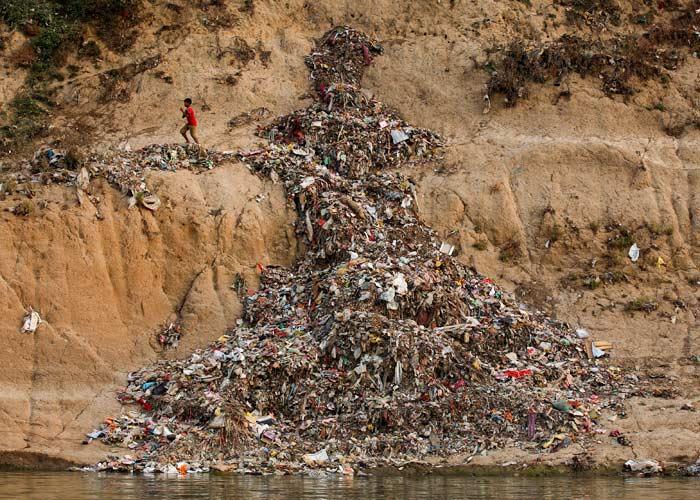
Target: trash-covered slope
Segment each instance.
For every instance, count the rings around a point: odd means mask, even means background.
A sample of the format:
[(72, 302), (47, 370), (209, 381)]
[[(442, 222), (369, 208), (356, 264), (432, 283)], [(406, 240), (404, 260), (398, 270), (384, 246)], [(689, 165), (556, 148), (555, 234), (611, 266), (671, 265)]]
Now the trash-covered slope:
[(308, 108), (278, 119), (259, 133), (271, 140), (268, 147), (239, 153), (254, 172), (282, 181), (298, 212), (297, 235), (306, 246), (292, 269), (270, 268), (264, 270), (261, 289), (244, 299), (244, 319), (212, 345), (179, 360), (159, 362), (131, 374), (118, 400), (128, 405), (122, 417), (110, 418), (87, 437), (126, 448), (123, 457), (96, 465), (98, 469), (150, 471), (201, 470), (213, 465), (245, 471), (297, 471), (306, 467), (324, 467), (349, 473), (360, 467), (411, 462), (513, 446), (537, 452), (592, 441), (602, 407), (617, 408), (625, 396), (624, 381), (618, 373), (590, 360), (579, 337), (572, 329), (520, 304), (493, 283), (451, 257), (452, 247), (443, 243), (416, 215), (413, 181), (391, 168), (422, 162), (440, 162), (440, 137), (409, 125), (390, 109), (364, 95), (359, 86), (364, 69), (381, 50), (377, 42), (350, 28), (338, 27), (323, 35), (307, 62), (318, 97)]

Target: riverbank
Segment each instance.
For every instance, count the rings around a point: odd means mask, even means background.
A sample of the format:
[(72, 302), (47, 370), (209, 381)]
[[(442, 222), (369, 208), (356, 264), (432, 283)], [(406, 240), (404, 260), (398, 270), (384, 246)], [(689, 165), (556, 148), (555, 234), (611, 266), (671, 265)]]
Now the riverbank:
[[(484, 116), (478, 69), (456, 64), (482, 49), (461, 50), (447, 58), (452, 69), (443, 75), (441, 59), (413, 55), (442, 53), (442, 38), (396, 41), (379, 18), (371, 23), (389, 39), (387, 54), (368, 67), (366, 91), (405, 111), (413, 123), (439, 128), (447, 136), (446, 165), (418, 164), (407, 176), (414, 177), (416, 214), (436, 231), (440, 241), (455, 247), (457, 259), (518, 292), (518, 301), (588, 330), (593, 340), (612, 344), (611, 362), (653, 382), (624, 419), (616, 412), (601, 415), (607, 433), (598, 435), (590, 454), (594, 463), (619, 463), (635, 456), (663, 460), (694, 459), (699, 426), (693, 406), (697, 407), (696, 307), (693, 256), (694, 215), (693, 133), (677, 139), (659, 135), (654, 113), (599, 96), (588, 87), (554, 107), (544, 93), (508, 112), (495, 107)], [(258, 267), (290, 266), (299, 240), (291, 225), (298, 208), (288, 206), (279, 183), (251, 174), (242, 164), (230, 164), (210, 172), (152, 172), (163, 203), (155, 214), (145, 207), (128, 210), (126, 198), (106, 185), (94, 190), (101, 202), (78, 205), (76, 190), (40, 187), (33, 193), (34, 213), (3, 212), (2, 252), (17, 258), (2, 260), (3, 335), (17, 339), (2, 356), (5, 364), (2, 425), (3, 448), (56, 456), (94, 457), (83, 463), (95, 463), (116, 450), (110, 447), (83, 451), (78, 443), (107, 415), (118, 416), (122, 412), (114, 398), (129, 372), (163, 357), (177, 360), (215, 340), (240, 317), (242, 293), (230, 288), (239, 272), (249, 287), (257, 290)], [(310, 43), (323, 30), (307, 28), (274, 52), (273, 71), (293, 75), (289, 90), (307, 91), (306, 75), (300, 62)], [(165, 351), (157, 340), (159, 332), (180, 314), (185, 318), (179, 347)], [(33, 336), (18, 336), (18, 327), (30, 306), (40, 311), (44, 321)], [(259, 145), (239, 139), (253, 130), (254, 124), (233, 134), (243, 150), (252, 151)], [(151, 80), (144, 78), (144, 91), (122, 109), (143, 107)], [(288, 89), (280, 115), (300, 107)], [(637, 264), (626, 256), (633, 239), (643, 251)], [(9, 195), (2, 208), (28, 207)], [(286, 72), (274, 65), (281, 60), (297, 69)], [(575, 439), (563, 450), (543, 456), (565, 453), (579, 443)], [(424, 74), (440, 75), (439, 81), (415, 77)], [(645, 150), (640, 168), (633, 153)], [(216, 139), (228, 145), (229, 132)], [(312, 218), (313, 232), (324, 234)], [(508, 420), (506, 413), (486, 417)], [(593, 114), (601, 120), (578, 120)], [(152, 140), (147, 133), (134, 142)], [(506, 455), (494, 463), (508, 463)]]
[[(584, 468), (579, 464), (572, 464), (570, 460), (562, 457), (549, 459), (537, 458), (529, 462), (515, 463), (511, 462), (498, 463), (481, 456), (477, 462), (460, 465), (440, 464), (435, 465), (410, 463), (390, 467), (386, 466), (360, 470), (356, 477), (414, 477), (431, 476), (484, 477), (520, 477), (524, 478), (555, 477), (563, 478), (648, 477), (686, 478), (697, 476), (688, 473), (687, 468), (691, 463), (661, 462), (663, 471), (654, 474), (634, 472), (625, 469), (624, 464), (588, 465)], [(14, 452), (0, 455), (0, 470), (3, 474), (13, 472), (29, 473), (72, 472), (72, 474), (85, 474), (76, 470), (89, 465), (88, 464), (29, 453)], [(291, 476), (316, 478), (323, 477), (348, 477), (333, 470), (325, 471), (321, 469)], [(242, 475), (234, 471), (212, 468), (206, 475), (229, 477)], [(173, 474), (156, 474), (163, 477), (184, 476), (179, 473)], [(280, 477), (280, 474), (274, 474), (270, 476)]]

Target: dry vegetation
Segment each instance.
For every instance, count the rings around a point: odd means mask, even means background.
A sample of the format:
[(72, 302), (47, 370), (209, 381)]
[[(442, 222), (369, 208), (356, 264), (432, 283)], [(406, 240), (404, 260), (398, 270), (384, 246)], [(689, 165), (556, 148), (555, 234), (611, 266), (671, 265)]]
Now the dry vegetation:
[[(498, 94), (503, 95), (507, 106), (515, 106), (519, 99), (528, 97), (528, 84), (552, 82), (558, 86), (571, 74), (600, 79), (603, 92), (610, 96), (615, 95), (629, 96), (636, 91), (636, 85), (646, 80), (655, 79), (665, 83), (669, 78), (669, 71), (675, 70), (688, 55), (695, 57), (700, 44), (696, 26), (700, 26), (700, 15), (694, 3), (676, 9), (667, 19), (648, 25), (643, 33), (621, 34), (611, 32), (604, 38), (589, 35), (565, 34), (551, 43), (529, 43), (522, 40), (514, 40), (508, 46), (494, 49), (492, 57), (486, 65), (491, 74), (487, 87), (487, 94), (491, 97)], [(586, 24), (603, 25), (620, 21), (619, 12), (606, 2), (597, 2), (572, 0), (560, 3), (568, 6), (567, 19), (575, 25), (586, 19)]]

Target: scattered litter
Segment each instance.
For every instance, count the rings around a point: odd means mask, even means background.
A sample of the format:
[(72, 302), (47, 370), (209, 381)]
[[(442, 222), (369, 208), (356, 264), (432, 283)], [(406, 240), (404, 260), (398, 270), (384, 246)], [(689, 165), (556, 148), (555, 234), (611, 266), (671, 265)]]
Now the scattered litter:
[(504, 374), (508, 377), (516, 379), (519, 379), (528, 376), (532, 375), (532, 370), (528, 369), (520, 370), (507, 369), (509, 370), (505, 370)]
[(30, 312), (25, 316), (21, 330), (22, 333), (34, 333), (39, 325), (42, 321), (39, 314), (37, 312), (30, 308)]
[(599, 358), (604, 356), (609, 353), (607, 352), (612, 349), (612, 344), (608, 342), (604, 341), (596, 341), (591, 343), (591, 347), (592, 353), (595, 358)]
[(620, 430), (616, 429), (615, 429), (610, 432), (610, 437), (614, 437), (616, 439), (617, 443), (623, 446), (631, 446), (631, 442), (630, 441)]
[(660, 256), (658, 256), (656, 264), (657, 269), (661, 271), (664, 267), (665, 266), (665, 262), (663, 258)]
[(86, 191), (87, 191), (89, 186), (90, 178), (89, 174), (86, 168), (82, 167), (76, 179), (76, 190), (78, 201), (81, 206), (85, 204)]
[(444, 242), (442, 242), (439, 251), (442, 253), (451, 256), (453, 255), (455, 248), (454, 246), (448, 243)]
[(86, 191), (89, 185), (90, 176), (86, 168), (82, 167), (76, 179), (76, 185), (79, 190)]
[(600, 349), (593, 344), (592, 347), (592, 353), (595, 358), (600, 358), (606, 355), (606, 352), (601, 349)]
[(628, 254), (629, 258), (633, 261), (631, 262), (637, 262), (639, 258), (640, 254), (640, 250), (638, 246), (637, 246), (635, 242), (630, 248)]
[(312, 467), (322, 466), (327, 464), (329, 461), (329, 457), (325, 448), (321, 450), (312, 454), (307, 454), (303, 456), (303, 459), (306, 464)]
[(563, 412), (569, 412), (573, 409), (572, 408), (566, 400), (554, 400), (556, 401), (552, 401), (552, 407), (557, 410)]
[(542, 445), (542, 449), (548, 450), (553, 453), (569, 446), (572, 442), (570, 438), (566, 434), (560, 433), (554, 435)]
[(140, 199), (140, 203), (143, 207), (149, 209), (147, 210), (155, 211), (159, 208), (161, 204), (160, 199), (156, 195), (150, 194), (151, 195), (142, 196)]
[(392, 283), (392, 285), (398, 294), (402, 295), (408, 292), (408, 285), (403, 274), (401, 273), (397, 273)]
[(700, 475), (700, 459), (698, 459), (695, 463), (688, 466), (685, 471), (686, 475), (695, 476), (696, 476)]
[(311, 176), (307, 177), (306, 177), (301, 181), (300, 186), (302, 189), (306, 189), (312, 185), (316, 181), (315, 177)]
[(663, 472), (662, 466), (656, 460), (628, 460), (625, 464), (625, 469), (631, 472), (638, 472), (646, 474), (655, 474)]
[[(157, 210), (161, 203), (156, 195), (149, 190), (146, 179), (148, 171), (175, 171), (181, 169), (193, 170), (199, 172), (209, 170), (225, 161), (234, 159), (237, 153), (227, 152), (206, 151), (195, 145), (173, 145), (150, 145), (136, 151), (124, 147), (89, 156), (77, 172), (67, 160), (64, 153), (49, 149), (39, 149), (30, 161), (25, 162), (19, 169), (2, 174), (1, 182), (10, 181), (13, 186), (21, 186), (13, 192), (33, 197), (32, 184), (59, 184), (76, 186), (79, 204), (83, 205), (91, 180), (98, 178), (104, 178), (129, 198), (129, 206), (139, 205), (150, 210)], [(99, 198), (90, 198), (95, 202), (99, 202)]]
[(391, 132), (391, 136), (393, 143), (394, 144), (398, 144), (402, 142), (406, 141), (410, 138), (409, 137), (404, 131), (400, 130), (392, 130)]
[(181, 337), (181, 324), (178, 322), (170, 322), (159, 332), (157, 336), (157, 340), (160, 345), (164, 347), (177, 347), (178, 344)]
[(578, 328), (577, 330), (576, 328), (576, 334), (579, 339), (584, 339), (589, 338), (590, 334), (589, 333), (586, 329), (582, 328)]

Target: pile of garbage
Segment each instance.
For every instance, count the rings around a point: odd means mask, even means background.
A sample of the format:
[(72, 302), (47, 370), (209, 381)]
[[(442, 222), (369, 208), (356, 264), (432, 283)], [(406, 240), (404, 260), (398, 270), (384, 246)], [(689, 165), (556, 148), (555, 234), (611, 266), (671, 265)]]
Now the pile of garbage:
[[(129, 449), (129, 455), (96, 464), (97, 470), (156, 471), (225, 469), (259, 473), (295, 473), (317, 468), (349, 475), (365, 467), (433, 462), (457, 455), (470, 456), (507, 446), (541, 453), (557, 450), (576, 442), (583, 445), (608, 431), (602, 428), (601, 411), (618, 412), (632, 385), (621, 372), (588, 355), (580, 335), (566, 325), (517, 303), (512, 296), (454, 258), (455, 248), (442, 240), (417, 217), (414, 183), (395, 168), (421, 161), (438, 161), (439, 136), (407, 125), (377, 101), (364, 99), (357, 107), (332, 108), (320, 92), (318, 101), (306, 109), (281, 118), (259, 131), (273, 139), (268, 148), (238, 153), (252, 171), (283, 183), (298, 213), (297, 232), (304, 248), (293, 269), (263, 268), (260, 289), (244, 298), (244, 317), (213, 344), (183, 359), (161, 361), (132, 373), (118, 399), (129, 408), (123, 417), (109, 419), (87, 437)], [(365, 47), (379, 47), (357, 31), (341, 26), (320, 39), (312, 57), (329, 87), (337, 84), (334, 74), (358, 86), (360, 65), (367, 64)], [(406, 135), (401, 141), (388, 140), (394, 130)], [(342, 162), (332, 150), (343, 152), (348, 160)]]
[[(370, 99), (361, 92), (359, 85), (364, 69), (372, 60), (370, 54), (381, 54), (382, 49), (378, 42), (357, 31), (343, 27), (329, 31), (312, 54), (306, 59), (317, 94), (317, 100), (309, 107), (279, 118), (258, 133), (272, 143), (291, 143), (298, 147), (292, 150), (297, 157), (313, 155), (318, 163), (343, 176), (363, 176), (369, 172), (397, 165), (411, 158), (421, 160), (436, 159), (437, 148), (442, 145), (439, 137), (431, 131), (410, 126), (395, 111), (378, 101)], [(255, 162), (256, 168), (264, 173), (269, 172), (269, 153)], [(270, 151), (280, 160), (278, 151)]]
[(115, 149), (100, 153), (93, 153), (84, 157), (74, 150), (62, 151), (49, 148), (42, 148), (35, 153), (32, 159), (19, 166), (15, 165), (6, 172), (0, 170), (0, 195), (11, 189), (11, 194), (23, 194), (32, 196), (36, 185), (44, 185), (55, 184), (76, 186), (82, 204), (82, 196), (88, 189), (90, 181), (95, 178), (101, 177), (129, 197), (132, 205), (139, 204), (152, 210), (157, 209), (160, 204), (156, 195), (149, 190), (146, 180), (148, 171), (174, 171), (184, 169), (199, 171), (210, 170), (221, 163), (236, 157), (234, 152), (207, 151), (196, 145), (158, 145), (154, 144), (135, 151), (128, 149)]
[(315, 49), (305, 60), (306, 64), (309, 69), (311, 82), (320, 100), (327, 104), (329, 109), (338, 108), (351, 108), (358, 107), (366, 98), (362, 95), (360, 87), (365, 68), (371, 64), (374, 56), (382, 54), (383, 49), (379, 42), (363, 33), (347, 27), (338, 27), (328, 31), (318, 43)]
[[(393, 112), (380, 103), (375, 102), (367, 103), (351, 110), (347, 108), (340, 112), (328, 111), (329, 106), (318, 102), (309, 108), (294, 112), (277, 120), (261, 132), (271, 143), (293, 141), (299, 146), (295, 151), (295, 155), (304, 156), (313, 154), (322, 165), (341, 175), (354, 177), (367, 174), (373, 170), (395, 165), (410, 158), (425, 159), (436, 159), (436, 148), (440, 145), (439, 138), (430, 131), (414, 128), (408, 125)], [(314, 150), (303, 148), (310, 145)]]

